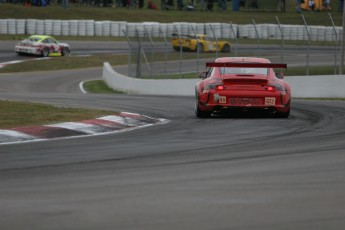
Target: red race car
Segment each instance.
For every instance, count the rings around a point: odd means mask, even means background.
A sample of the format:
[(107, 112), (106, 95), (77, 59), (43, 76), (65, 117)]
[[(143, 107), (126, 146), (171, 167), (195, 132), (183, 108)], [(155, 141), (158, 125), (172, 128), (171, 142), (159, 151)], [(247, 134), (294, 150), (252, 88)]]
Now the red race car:
[(227, 57), (215, 59), (215, 62), (207, 62), (205, 67), (209, 67), (208, 71), (204, 72), (198, 76), (204, 80), (197, 83), (195, 91), (196, 98), (195, 111), (196, 116), (200, 118), (205, 118), (209, 117), (213, 114), (234, 114), (240, 112), (264, 112), (282, 118), (288, 118), (290, 114), (291, 89), (288, 83), (283, 80), (284, 75), (281, 73), (276, 73), (273, 68), (287, 68), (287, 64), (273, 64), (268, 59), (249, 57)]

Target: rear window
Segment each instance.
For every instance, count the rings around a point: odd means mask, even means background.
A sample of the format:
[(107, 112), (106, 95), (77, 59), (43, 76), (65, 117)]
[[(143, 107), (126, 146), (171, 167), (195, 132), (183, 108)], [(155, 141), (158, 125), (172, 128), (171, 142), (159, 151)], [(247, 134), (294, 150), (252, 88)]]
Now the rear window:
[(267, 68), (249, 68), (231, 67), (223, 67), (219, 68), (220, 75), (233, 74), (237, 74), (242, 75), (240, 74), (249, 75), (268, 75), (269, 71), (269, 69)]

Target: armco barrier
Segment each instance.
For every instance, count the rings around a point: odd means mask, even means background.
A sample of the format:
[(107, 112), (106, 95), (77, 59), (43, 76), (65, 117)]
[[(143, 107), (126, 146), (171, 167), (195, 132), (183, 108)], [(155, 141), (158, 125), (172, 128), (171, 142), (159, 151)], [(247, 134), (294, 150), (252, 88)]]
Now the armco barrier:
[[(103, 79), (110, 88), (132, 94), (155, 95), (169, 95), (192, 96), (194, 95), (195, 85), (201, 79), (190, 79), (168, 80), (152, 80), (154, 79), (147, 80), (127, 77), (118, 73), (111, 67), (109, 63), (104, 63), (103, 68)], [(345, 98), (345, 92), (344, 88), (345, 84), (345, 75), (324, 75), (320, 76), (289, 76), (284, 79), (291, 85), (293, 97), (310, 98)]]
[[(28, 35), (37, 34), (42, 34), (60, 36), (108, 36), (125, 37), (123, 30), (127, 31), (128, 36), (136, 36), (138, 30), (140, 36), (147, 36), (147, 34), (153, 37), (170, 37), (172, 33), (177, 31), (182, 34), (187, 33), (202, 33), (219, 38), (234, 39), (235, 36), (240, 38), (257, 39), (254, 24), (247, 24), (241, 25), (222, 23), (189, 23), (185, 22), (165, 23), (151, 22), (131, 23), (123, 21), (104, 21), (82, 20), (55, 20), (23, 19), (0, 19), (0, 34), (24, 34)], [(341, 39), (342, 27), (308, 26), (310, 34), (311, 40), (316, 41), (335, 41)], [(308, 40), (307, 33), (304, 25), (282, 25), (284, 40)], [(281, 33), (277, 24), (257, 24), (256, 28), (260, 39), (282, 39)], [(235, 35), (232, 32), (233, 28)]]

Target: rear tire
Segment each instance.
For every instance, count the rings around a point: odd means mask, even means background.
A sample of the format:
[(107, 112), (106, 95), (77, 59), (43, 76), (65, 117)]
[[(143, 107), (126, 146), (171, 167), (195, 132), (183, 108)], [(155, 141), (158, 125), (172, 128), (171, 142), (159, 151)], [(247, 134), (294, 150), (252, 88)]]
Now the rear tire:
[(176, 46), (173, 47), (175, 51), (180, 51), (180, 47), (174, 47)]
[(290, 107), (287, 112), (278, 112), (276, 115), (277, 118), (288, 118), (290, 115)]
[(230, 45), (229, 44), (225, 44), (222, 49), (222, 52), (225, 53), (229, 53), (230, 51)]
[(69, 56), (70, 52), (69, 48), (66, 47), (62, 49), (61, 54), (63, 56)]
[(203, 51), (204, 53), (204, 49), (202, 44), (200, 43), (198, 43), (196, 48), (196, 52), (202, 53)]
[(195, 113), (196, 117), (201, 118), (209, 118), (211, 116), (211, 112), (205, 111), (200, 110), (198, 103), (197, 101), (195, 104)]
[(50, 52), (49, 53), (49, 49), (48, 48), (44, 48), (41, 53), (41, 56), (44, 57), (48, 57)]

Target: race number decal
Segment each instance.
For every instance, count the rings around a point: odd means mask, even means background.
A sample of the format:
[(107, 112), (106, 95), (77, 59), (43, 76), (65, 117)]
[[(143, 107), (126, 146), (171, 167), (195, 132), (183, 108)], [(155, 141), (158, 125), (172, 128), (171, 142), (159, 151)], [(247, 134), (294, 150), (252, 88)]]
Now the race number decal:
[(226, 97), (224, 96), (220, 96), (219, 99), (219, 103), (225, 104), (226, 102)]
[(276, 98), (272, 97), (265, 97), (265, 105), (272, 106), (274, 106), (276, 101)]

